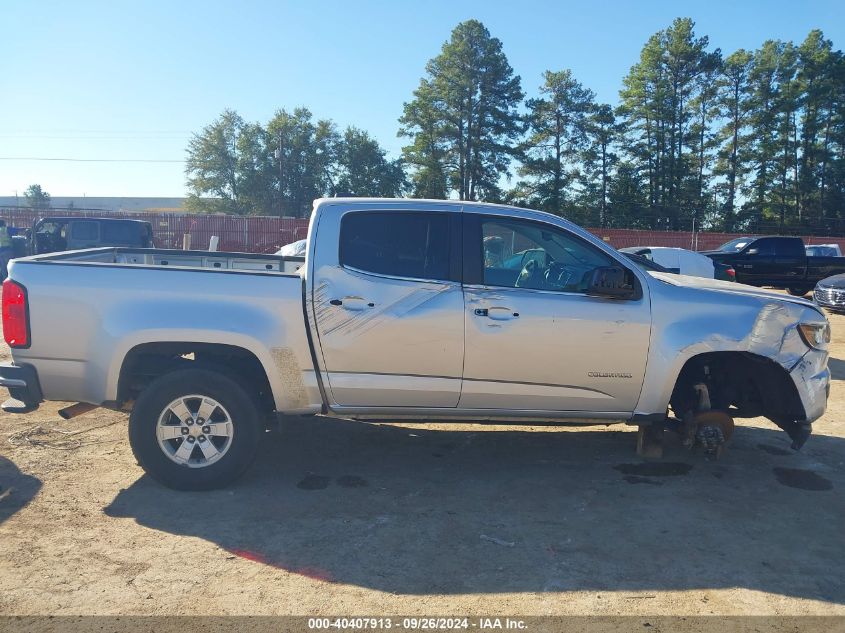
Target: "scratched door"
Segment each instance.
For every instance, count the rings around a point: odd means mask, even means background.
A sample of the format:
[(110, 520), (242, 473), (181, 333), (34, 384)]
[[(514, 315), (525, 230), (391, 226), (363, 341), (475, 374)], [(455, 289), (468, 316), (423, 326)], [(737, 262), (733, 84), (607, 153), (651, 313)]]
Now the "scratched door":
[[(464, 330), (463, 293), (459, 282), (450, 278), (459, 274), (453, 250), (454, 213), (403, 209), (384, 211), (351, 211), (320, 225), (313, 300), (316, 327), (331, 396), (337, 405), (357, 408), (456, 407), (460, 395), (463, 358)], [(340, 248), (333, 252), (328, 245), (340, 243)]]

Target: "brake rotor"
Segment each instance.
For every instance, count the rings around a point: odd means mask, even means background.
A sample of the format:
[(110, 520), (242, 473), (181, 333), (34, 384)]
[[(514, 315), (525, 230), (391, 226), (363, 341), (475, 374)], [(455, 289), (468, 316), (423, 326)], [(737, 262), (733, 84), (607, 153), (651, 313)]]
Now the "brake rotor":
[(724, 447), (732, 437), (735, 426), (733, 418), (723, 411), (710, 410), (696, 413), (693, 420), (695, 427), (695, 437), (696, 443), (702, 446), (706, 455), (718, 459)]

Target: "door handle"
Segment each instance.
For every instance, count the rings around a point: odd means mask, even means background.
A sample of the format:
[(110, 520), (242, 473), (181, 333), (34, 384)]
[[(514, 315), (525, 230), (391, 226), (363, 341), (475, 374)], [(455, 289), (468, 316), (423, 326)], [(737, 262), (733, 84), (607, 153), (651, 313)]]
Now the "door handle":
[(353, 296), (348, 296), (343, 299), (333, 299), (329, 300), (330, 305), (341, 306), (348, 310), (355, 311), (360, 311), (366, 308), (371, 308), (375, 307), (375, 303), (371, 302), (367, 302), (367, 300), (361, 297)]
[(510, 308), (500, 307), (495, 307), (490, 309), (486, 308), (478, 308), (473, 311), (476, 316), (491, 318), (493, 320), (511, 320), (520, 316), (519, 312), (513, 312)]

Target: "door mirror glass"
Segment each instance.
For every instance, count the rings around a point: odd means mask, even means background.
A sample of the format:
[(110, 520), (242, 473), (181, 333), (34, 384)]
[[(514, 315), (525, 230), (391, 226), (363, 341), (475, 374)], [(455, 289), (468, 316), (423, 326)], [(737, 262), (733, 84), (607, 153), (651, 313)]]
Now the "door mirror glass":
[(635, 287), (628, 271), (620, 266), (603, 266), (595, 269), (592, 274), (586, 294), (593, 296), (622, 299), (629, 299), (634, 297), (636, 293)]

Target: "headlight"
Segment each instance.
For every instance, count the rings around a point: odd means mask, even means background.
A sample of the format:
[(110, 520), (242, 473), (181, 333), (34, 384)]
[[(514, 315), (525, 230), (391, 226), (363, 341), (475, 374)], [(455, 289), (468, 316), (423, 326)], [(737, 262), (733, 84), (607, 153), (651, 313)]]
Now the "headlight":
[(816, 323), (811, 324), (807, 323), (799, 323), (798, 328), (802, 338), (809, 347), (822, 350), (827, 348), (831, 338), (830, 328), (829, 323), (820, 324)]

